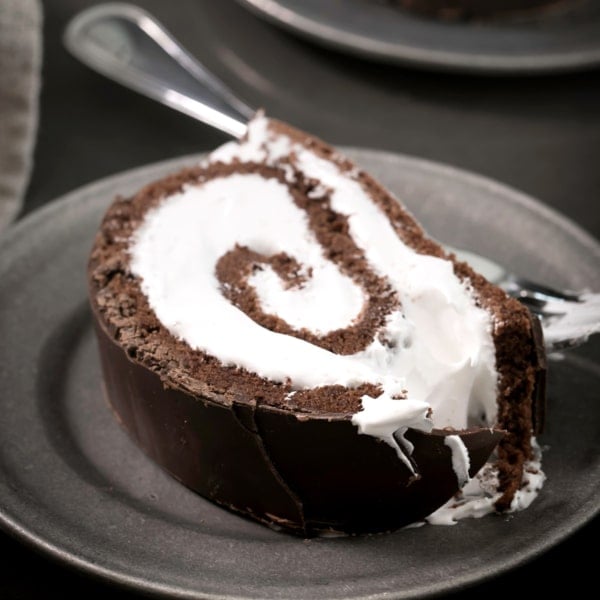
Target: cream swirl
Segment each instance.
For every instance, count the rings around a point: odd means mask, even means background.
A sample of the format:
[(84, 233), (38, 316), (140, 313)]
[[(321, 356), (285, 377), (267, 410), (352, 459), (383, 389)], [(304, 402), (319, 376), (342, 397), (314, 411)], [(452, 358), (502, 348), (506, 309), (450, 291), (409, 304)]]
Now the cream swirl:
[[(291, 381), (292, 389), (301, 390), (336, 384), (352, 388), (369, 382), (383, 390), (378, 398), (363, 397), (363, 409), (352, 418), (361, 432), (377, 436), (393, 446), (408, 467), (410, 450), (400, 437), (407, 426), (429, 431), (432, 426), (462, 429), (474, 423), (491, 425), (495, 422), (497, 374), (489, 313), (478, 307), (469, 287), (455, 275), (450, 261), (417, 253), (400, 239), (385, 213), (371, 198), (355, 174), (282, 133), (273, 131), (264, 116), (252, 120), (246, 141), (223, 145), (208, 158), (212, 163), (260, 163), (273, 168), (269, 176), (255, 172), (233, 172), (186, 188), (168, 197), (146, 214), (130, 245), (131, 267), (159, 320), (172, 334), (226, 364), (238, 366), (275, 382)], [(315, 223), (319, 219), (334, 220), (341, 235), (325, 244)], [(244, 290), (230, 278), (233, 264), (245, 265)], [(340, 256), (363, 261), (360, 277)], [(300, 180), (306, 191), (301, 200), (292, 190)], [(348, 331), (370, 332), (368, 343)], [(334, 351), (340, 340), (350, 340), (344, 351)], [(335, 244), (342, 244), (345, 252), (337, 252)]]

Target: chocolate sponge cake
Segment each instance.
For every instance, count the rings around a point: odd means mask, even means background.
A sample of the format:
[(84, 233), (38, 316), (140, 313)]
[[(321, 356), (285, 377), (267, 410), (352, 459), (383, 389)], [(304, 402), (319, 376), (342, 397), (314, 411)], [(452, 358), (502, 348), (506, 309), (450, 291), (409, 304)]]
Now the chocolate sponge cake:
[(542, 482), (534, 436), (541, 429), (544, 363), (539, 327), (525, 308), (434, 242), (387, 190), (324, 142), (260, 114), (251, 121), (245, 139), (218, 148), (203, 163), (152, 183), (130, 198), (117, 198), (104, 217), (89, 259), (89, 289), (101, 355), (107, 399), (121, 423), (146, 453), (185, 485), (222, 506), (269, 525), (307, 536), (328, 532), (357, 533), (389, 531), (417, 521), (441, 522), (469, 514), (475, 497), (478, 512), (522, 509), (535, 495)]

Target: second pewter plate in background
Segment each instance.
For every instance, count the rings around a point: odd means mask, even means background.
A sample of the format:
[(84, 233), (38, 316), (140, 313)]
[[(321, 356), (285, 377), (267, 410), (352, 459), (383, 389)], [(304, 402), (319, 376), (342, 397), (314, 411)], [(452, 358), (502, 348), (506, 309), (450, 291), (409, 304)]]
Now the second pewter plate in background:
[(529, 75), (587, 69), (600, 65), (600, 3), (595, 0), (584, 0), (568, 9), (515, 20), (447, 22), (420, 17), (380, 0), (237, 0), (257, 14), (282, 27), (314, 42), (340, 51), (383, 62), (401, 64), (424, 69), (494, 75)]
[[(539, 440), (545, 448), (543, 467), (549, 479), (535, 502), (523, 513), (463, 521), (453, 527), (427, 526), (378, 535), (306, 540), (276, 532), (220, 508), (182, 486), (144, 455), (117, 424), (102, 396), (102, 383), (86, 288), (86, 262), (101, 216), (116, 194), (129, 195), (146, 183), (200, 160), (197, 155), (164, 162), (115, 175), (75, 191), (16, 224), (0, 241), (0, 415), (0, 524), (6, 531), (73, 567), (136, 590), (190, 599), (259, 598), (399, 600), (455, 591), (503, 573), (546, 551), (594, 518), (600, 508), (600, 406), (596, 398), (600, 380), (600, 345), (597, 338), (550, 365), (547, 430)], [(510, 269), (559, 286), (600, 290), (600, 244), (565, 218), (517, 192), (487, 179), (437, 164), (393, 154), (349, 149), (347, 155), (389, 187), (439, 240), (492, 257)]]

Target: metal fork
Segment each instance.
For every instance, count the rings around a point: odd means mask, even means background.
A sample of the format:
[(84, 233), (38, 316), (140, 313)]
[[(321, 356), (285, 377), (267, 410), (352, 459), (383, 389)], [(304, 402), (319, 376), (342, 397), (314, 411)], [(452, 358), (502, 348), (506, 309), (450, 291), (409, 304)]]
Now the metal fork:
[[(112, 3), (97, 6), (84, 10), (74, 17), (65, 30), (64, 42), (68, 50), (84, 64), (121, 84), (237, 138), (245, 134), (248, 120), (255, 111), (240, 100), (221, 82), (180, 45), (172, 35), (148, 13), (133, 5)], [(576, 346), (586, 341), (590, 334), (600, 332), (600, 295), (556, 290), (510, 274), (501, 266), (488, 259), (474, 253), (452, 248), (451, 250), (489, 280), (499, 285), (524, 304), (541, 319), (547, 349), (551, 351)]]
[(540, 319), (544, 333), (544, 338), (547, 351), (551, 352), (576, 347), (587, 341), (590, 335), (600, 332), (600, 295), (584, 291), (576, 291), (557, 289), (514, 274), (490, 259), (469, 251), (446, 246), (447, 250), (454, 253), (459, 259), (468, 263), (478, 272), (503, 289), (510, 295), (528, 307), (530, 311)]
[(547, 351), (551, 352), (576, 347), (586, 342), (592, 334), (600, 332), (600, 295), (589, 292), (576, 292), (568, 290), (560, 290), (536, 283), (531, 280), (512, 275), (499, 284), (505, 291), (528, 307), (531, 312), (539, 317), (541, 321)]
[(572, 308), (573, 303), (580, 304), (584, 302), (584, 294), (571, 291), (555, 289), (516, 275), (508, 275), (505, 281), (500, 282), (500, 286), (510, 295), (514, 297), (529, 308), (531, 312), (543, 319), (549, 319), (563, 314)]
[(552, 352), (576, 347), (586, 342), (592, 334), (600, 333), (600, 294), (557, 290), (517, 276), (512, 276), (500, 284), (507, 292), (529, 308), (532, 313), (540, 318), (544, 335), (546, 350)]

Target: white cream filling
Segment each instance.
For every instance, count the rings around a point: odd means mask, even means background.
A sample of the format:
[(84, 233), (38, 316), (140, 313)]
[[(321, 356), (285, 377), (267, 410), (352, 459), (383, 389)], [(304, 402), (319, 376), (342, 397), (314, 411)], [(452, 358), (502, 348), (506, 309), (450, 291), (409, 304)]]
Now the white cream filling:
[[(495, 504), (500, 498), (502, 494), (497, 491), (498, 485), (498, 476), (496, 467), (489, 462), (462, 488), (457, 497), (452, 498), (445, 504), (426, 518), (427, 523), (438, 525), (454, 525), (460, 520), (467, 518), (480, 518), (495, 511)], [(508, 512), (515, 512), (526, 509), (534, 500), (543, 486), (546, 477), (541, 468), (541, 450), (535, 439), (532, 437), (532, 445), (534, 452), (534, 458), (525, 465), (521, 487), (515, 494)]]
[(470, 463), (470, 459), (468, 451), (460, 436), (456, 435), (447, 435), (444, 440), (445, 445), (450, 448), (452, 455), (452, 463), (453, 469), (456, 475), (459, 487), (462, 487), (469, 482), (470, 478), (469, 473)]
[[(474, 424), (495, 423), (497, 373), (490, 315), (476, 305), (469, 287), (455, 276), (450, 261), (417, 254), (399, 239), (386, 216), (351, 174), (343, 174), (335, 164), (292, 142), (287, 136), (270, 134), (266, 118), (258, 118), (250, 123), (248, 141), (224, 145), (210, 156), (210, 161), (265, 161), (274, 165), (294, 151), (297, 169), (331, 191), (331, 209), (347, 216), (351, 235), (375, 271), (387, 280), (399, 296), (401, 308), (391, 314), (373, 342), (365, 350), (349, 356), (338, 355), (294, 337), (275, 333), (262, 327), (225, 299), (214, 271), (219, 258), (238, 245), (268, 256), (283, 252), (294, 258), (311, 277), (303, 285), (287, 289), (270, 267), (258, 271), (249, 278), (265, 312), (275, 314), (297, 328), (305, 328), (319, 335), (352, 324), (361, 312), (365, 292), (328, 260), (310, 228), (306, 214), (295, 205), (286, 185), (254, 174), (236, 174), (191, 186), (165, 199), (158, 207), (149, 211), (131, 243), (131, 270), (142, 279), (142, 289), (159, 320), (177, 337), (229, 365), (237, 365), (272, 381), (290, 381), (294, 391), (335, 384), (352, 387), (368, 382), (380, 385), (384, 392), (377, 399), (362, 397), (362, 409), (352, 420), (362, 433), (377, 436), (393, 446), (408, 467), (411, 449), (401, 435), (408, 426), (428, 431), (434, 426), (462, 429)], [(290, 178), (294, 174), (288, 164), (282, 166)], [(407, 390), (407, 400), (392, 398)], [(318, 202), (319, 190), (311, 195)]]
[[(280, 277), (268, 264), (251, 275), (249, 281), (256, 291), (263, 311), (268, 314), (276, 314), (294, 328), (299, 329), (305, 328), (322, 335), (334, 330), (346, 328), (356, 320), (362, 310), (365, 299), (362, 289), (354, 284), (349, 278), (343, 275), (333, 263), (316, 260), (309, 279), (298, 288), (286, 288)], [(313, 249), (316, 241), (311, 239)]]

